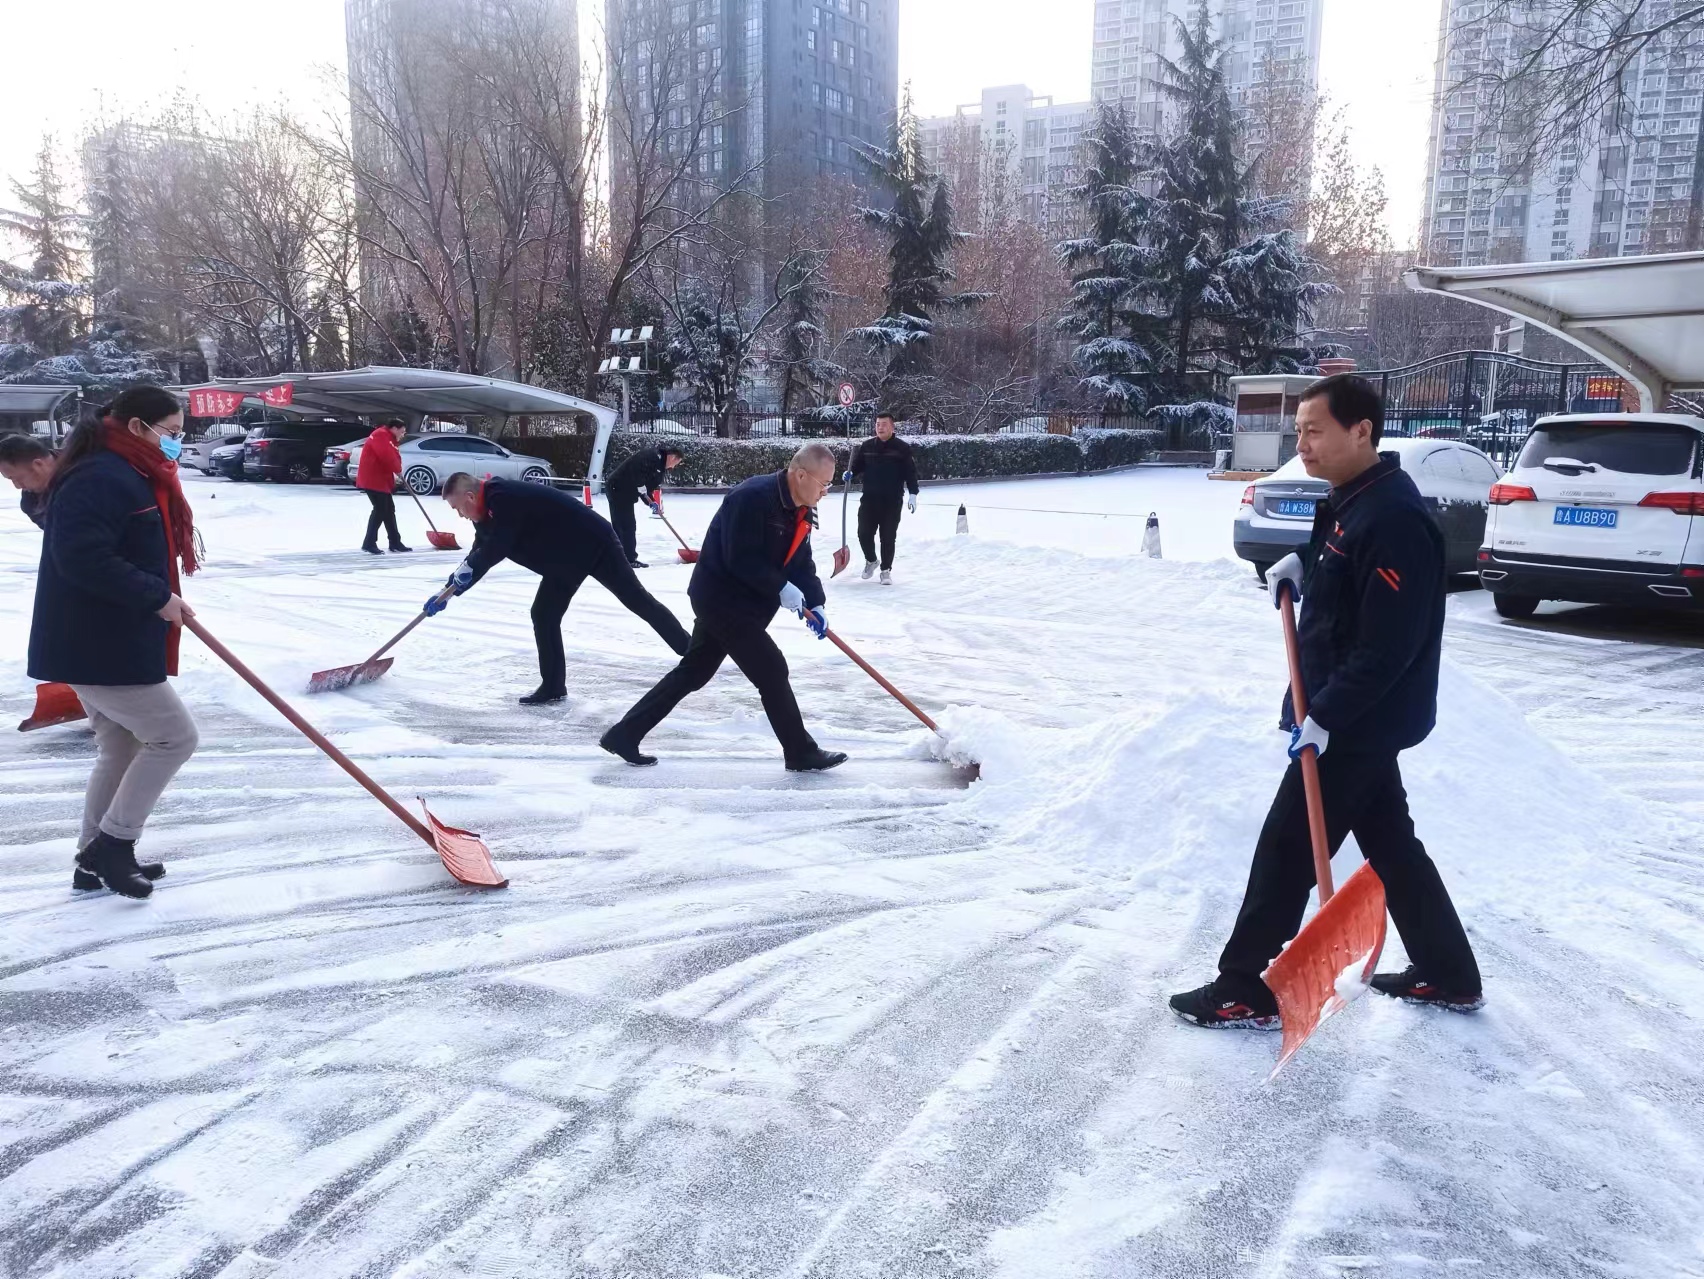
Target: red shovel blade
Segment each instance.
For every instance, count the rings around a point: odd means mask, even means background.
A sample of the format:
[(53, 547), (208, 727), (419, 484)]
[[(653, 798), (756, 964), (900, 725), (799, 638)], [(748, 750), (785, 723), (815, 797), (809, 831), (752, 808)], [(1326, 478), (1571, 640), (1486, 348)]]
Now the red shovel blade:
[(445, 867), (458, 882), (473, 886), (501, 888), (507, 886), (508, 881), (495, 867), (490, 851), (481, 838), (475, 833), (445, 825), (434, 816), (422, 797), (420, 801), (433, 837), (433, 842)]
[(1347, 1000), (1339, 993), (1339, 982), (1358, 980), (1363, 987), (1370, 980), (1381, 953), (1386, 933), (1386, 901), (1382, 883), (1370, 865), (1363, 864), (1313, 917), (1262, 975), (1278, 1002), (1283, 1034), (1281, 1053), (1273, 1071), (1273, 1077), (1325, 1019), (1347, 1007)]
[(455, 534), (430, 529), (427, 533), (427, 538), (432, 548), (440, 550), (460, 550)]
[(846, 569), (850, 561), (850, 548), (844, 545), (833, 552), (833, 570), (830, 578), (837, 576)]
[(373, 681), (383, 676), (392, 666), (394, 659), (387, 657), (375, 662), (368, 662), (317, 672), (311, 675), (307, 691), (313, 693), (340, 691), (356, 685)]
[(700, 559), (700, 551), (683, 547), (678, 549), (678, 554), (681, 561), (688, 564), (695, 564)]
[(27, 731), (75, 721), (86, 718), (86, 713), (72, 688), (65, 683), (40, 683), (36, 689), (36, 705), (30, 716), (18, 724), (19, 731)]

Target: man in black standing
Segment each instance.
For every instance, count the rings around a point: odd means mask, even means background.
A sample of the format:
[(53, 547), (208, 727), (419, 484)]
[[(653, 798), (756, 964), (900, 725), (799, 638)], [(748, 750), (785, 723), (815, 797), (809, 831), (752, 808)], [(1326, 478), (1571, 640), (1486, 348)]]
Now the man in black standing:
[(663, 444), (656, 447), (641, 449), (623, 462), (607, 480), (605, 486), (610, 512), (610, 519), (632, 568), (648, 567), (637, 558), (635, 506), (641, 501), (653, 511), (665, 473), (679, 464), (683, 455), (678, 445)]
[[(560, 625), (575, 594), (587, 576), (594, 578), (631, 612), (649, 624), (677, 655), (687, 651), (689, 635), (669, 609), (647, 592), (633, 572), (610, 525), (594, 511), (568, 495), (544, 484), (496, 479), (479, 480), (466, 473), (456, 473), (445, 483), (444, 498), (454, 510), (477, 525), (474, 545), (448, 581), (455, 594), (462, 594), (501, 561), (508, 558), (542, 576), (531, 612), (541, 676), (540, 688), (518, 700), (526, 706), (561, 702), (566, 696), (566, 663)], [(429, 615), (441, 611), (445, 603), (436, 596), (425, 607)]]
[(863, 490), (858, 517), (858, 539), (866, 561), (861, 577), (870, 580), (877, 568), (876, 538), (879, 532), (881, 584), (891, 584), (897, 531), (905, 492), (909, 490), (909, 511), (915, 515), (919, 486), (914, 455), (910, 444), (896, 435), (893, 415), (885, 411), (877, 414), (874, 437), (863, 441), (853, 453), (848, 480), (861, 477)]
[(1347, 374), (1323, 379), (1304, 391), (1297, 413), (1297, 452), (1309, 474), (1333, 484), (1329, 497), (1318, 504), (1307, 560), (1291, 554), (1267, 573), (1275, 605), (1287, 590), (1303, 600), (1297, 635), (1310, 714), (1298, 726), (1286, 695), (1280, 724), (1291, 732), (1291, 761), (1259, 837), (1244, 900), (1214, 981), (1169, 1001), (1178, 1015), (1199, 1025), (1278, 1029), (1278, 1007), (1261, 974), (1300, 927), (1315, 880), (1300, 755), (1315, 750), (1331, 851), (1350, 833), (1384, 885), (1390, 914), (1412, 962), (1402, 974), (1376, 974), (1373, 989), (1407, 1001), (1469, 1012), (1483, 1006), (1481, 978), (1470, 944), (1437, 869), (1415, 834), (1398, 766), (1398, 753), (1423, 741), (1435, 724), (1445, 597), (1444, 542), (1412, 479), (1378, 451), (1384, 413), (1378, 394), (1366, 380)]
[(782, 606), (798, 614), (821, 639), (827, 632), (824, 589), (814, 567), (809, 542), (815, 509), (834, 482), (835, 456), (824, 444), (801, 447), (785, 470), (748, 479), (731, 490), (711, 522), (688, 589), (696, 619), (690, 645), (679, 664), (602, 736), (600, 746), (636, 766), (653, 765), (657, 759), (640, 751), (642, 741), (684, 698), (707, 684), (728, 656), (756, 687), (789, 771), (821, 771), (845, 762), (846, 754), (822, 750), (806, 729), (790, 683), (787, 662), (766, 628)]

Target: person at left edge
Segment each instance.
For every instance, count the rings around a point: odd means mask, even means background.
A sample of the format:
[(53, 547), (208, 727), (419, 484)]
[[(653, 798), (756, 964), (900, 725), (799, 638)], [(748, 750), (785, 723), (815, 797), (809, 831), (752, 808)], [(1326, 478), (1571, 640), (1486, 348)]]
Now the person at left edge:
[(75, 885), (85, 888), (87, 875), (126, 897), (148, 897), (157, 876), (136, 862), (135, 845), (161, 795), (199, 742), (196, 724), (166, 678), (176, 674), (182, 622), (195, 615), (179, 594), (179, 566), (186, 576), (198, 568), (197, 534), (176, 471), (183, 415), (175, 397), (160, 387), (140, 385), (123, 392), (97, 419), (80, 425), (66, 445), (46, 495), (43, 542), (29, 643), (28, 674), (37, 680), (70, 684), (87, 713), (97, 741), (97, 759), (86, 788)]
[[(642, 587), (609, 523), (578, 500), (547, 485), (498, 479), (479, 480), (466, 473), (455, 473), (446, 482), (443, 496), (453, 509), (476, 525), (474, 546), (446, 583), (456, 595), (462, 594), (505, 558), (539, 574), (541, 579), (531, 610), (541, 678), (540, 688), (518, 700), (524, 705), (550, 704), (566, 698), (566, 662), (561, 633), (562, 620), (578, 588), (588, 576), (598, 581), (625, 607), (648, 624), (678, 656), (687, 651), (689, 634), (670, 610)], [(436, 595), (426, 606), (428, 615), (441, 611), (445, 604)]]
[(356, 487), (366, 494), (372, 506), (362, 550), (375, 556), (382, 553), (376, 543), (381, 522), (389, 538), (389, 549), (393, 552), (407, 552), (412, 549), (402, 543), (396, 520), (394, 491), (403, 468), (399, 447), (406, 434), (406, 425), (401, 419), (388, 419), (375, 428), (363, 445), (357, 471)]
[(44, 498), (56, 471), (56, 460), (52, 450), (33, 436), (0, 435), (0, 472), (20, 493), (20, 511), (39, 527), (44, 526)]
[(608, 479), (605, 486), (610, 512), (610, 520), (623, 547), (629, 564), (636, 568), (648, 567), (637, 557), (635, 507), (641, 500), (652, 509), (656, 509), (652, 493), (659, 491), (666, 472), (679, 465), (683, 456), (679, 446), (665, 444), (652, 448), (641, 449), (622, 463)]

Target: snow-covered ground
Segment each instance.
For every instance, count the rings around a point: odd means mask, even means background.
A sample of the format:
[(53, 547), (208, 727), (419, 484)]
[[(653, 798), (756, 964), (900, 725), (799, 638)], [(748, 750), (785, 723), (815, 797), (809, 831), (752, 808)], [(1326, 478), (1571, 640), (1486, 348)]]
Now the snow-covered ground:
[[(171, 870), (150, 902), (69, 894), (69, 855), (91, 742), (79, 726), (0, 738), (0, 1273), (9, 1276), (595, 1276), (601, 1279), (1438, 1275), (1704, 1277), (1704, 649), (1578, 626), (1501, 624), (1476, 592), (1453, 597), (1440, 731), (1404, 763), (1420, 829), (1454, 891), (1487, 974), (1489, 1008), (1467, 1019), (1364, 998), (1268, 1084), (1275, 1038), (1206, 1033), (1173, 1020), (1163, 997), (1206, 978), (1236, 908), (1256, 830), (1285, 761), (1275, 719), (1284, 670), (1277, 622), (1247, 566), (1225, 559), (1239, 486), (1184, 470), (1145, 470), (1097, 478), (929, 488), (903, 534), (896, 587), (843, 577), (829, 584), (832, 624), (983, 762), (975, 784), (932, 757), (930, 736), (852, 664), (784, 618), (775, 624), (813, 731), (854, 758), (826, 776), (787, 775), (751, 689), (730, 668), (650, 738), (663, 764), (634, 771), (598, 751), (595, 739), (673, 660), (651, 633), (589, 583), (567, 616), (571, 702), (530, 712), (513, 701), (537, 681), (527, 609), (535, 579), (507, 566), (406, 641), (384, 681), (296, 704), (387, 785), (484, 834), (513, 883), (500, 893), (456, 888), (422, 846), (191, 639), (179, 686), (201, 720), (203, 746), (161, 806), (141, 848)], [(189, 592), (209, 628), (290, 696), (315, 668), (359, 660), (411, 617), (456, 559), (426, 551), (374, 560), (355, 552), (367, 505), (353, 492), (194, 481), (190, 487), (210, 556)], [(0, 495), (0, 711), (16, 721), (30, 705), (22, 658), (39, 538)], [(686, 575), (658, 521), (640, 520), (647, 584), (684, 617)], [(716, 499), (670, 495), (669, 516), (696, 539)], [(1134, 556), (1147, 511), (1160, 513), (1167, 559)]]

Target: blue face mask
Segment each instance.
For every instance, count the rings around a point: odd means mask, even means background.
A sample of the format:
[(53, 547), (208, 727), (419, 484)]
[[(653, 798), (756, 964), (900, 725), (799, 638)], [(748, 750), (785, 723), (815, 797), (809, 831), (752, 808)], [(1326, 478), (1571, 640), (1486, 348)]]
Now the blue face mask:
[(180, 456), (182, 448), (182, 441), (179, 436), (166, 434), (155, 429), (161, 451), (168, 460), (176, 461)]

